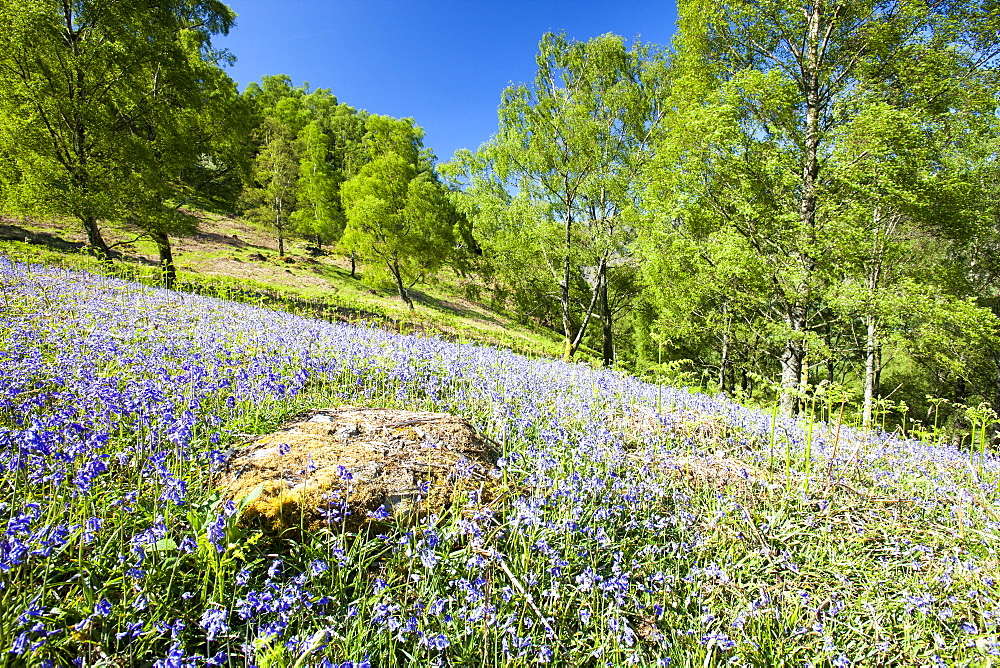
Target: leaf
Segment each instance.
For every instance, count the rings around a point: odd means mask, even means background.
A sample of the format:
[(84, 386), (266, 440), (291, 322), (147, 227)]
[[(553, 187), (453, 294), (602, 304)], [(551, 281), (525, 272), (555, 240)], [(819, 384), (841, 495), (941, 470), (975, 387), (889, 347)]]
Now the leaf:
[(255, 488), (242, 497), (237, 502), (237, 511), (233, 517), (239, 517), (245, 508), (252, 504), (261, 494), (264, 486), (264, 482), (258, 484)]
[(170, 538), (164, 538), (157, 541), (150, 546), (150, 550), (154, 552), (175, 552), (178, 548), (177, 542)]

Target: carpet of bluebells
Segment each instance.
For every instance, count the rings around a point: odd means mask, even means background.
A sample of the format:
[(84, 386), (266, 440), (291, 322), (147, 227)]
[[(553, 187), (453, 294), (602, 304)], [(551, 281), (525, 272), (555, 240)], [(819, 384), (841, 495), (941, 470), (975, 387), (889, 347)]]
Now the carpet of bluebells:
[[(476, 665), (711, 666), (983, 665), (999, 652), (997, 461), (994, 457), (816, 422), (795, 422), (713, 397), (643, 383), (618, 372), (521, 357), (500, 350), (336, 324), (69, 271), (0, 260), (0, 665), (311, 666)], [(212, 488), (213, 474), (247, 434), (265, 433), (303, 409), (341, 404), (447, 411), (464, 417), (503, 448), (496, 490), (486, 499), (469, 493), (438, 514), (407, 522), (372, 516), (368, 530), (352, 534), (336, 523), (310, 534), (268, 535), (241, 527), (241, 504)]]

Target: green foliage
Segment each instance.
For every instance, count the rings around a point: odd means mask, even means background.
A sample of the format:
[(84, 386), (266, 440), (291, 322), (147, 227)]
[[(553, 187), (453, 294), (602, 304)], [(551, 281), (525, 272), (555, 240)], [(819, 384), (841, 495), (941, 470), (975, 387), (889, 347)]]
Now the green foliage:
[[(809, 6), (775, 0), (766, 4), (682, 2), (667, 120), (648, 179), (651, 185), (645, 202), (659, 218), (644, 241), (647, 283), (658, 310), (658, 335), (679, 354), (718, 368), (722, 388), (735, 360), (745, 374), (781, 375), (780, 399), (785, 412), (793, 413), (818, 357), (832, 382), (838, 364), (863, 369), (861, 376), (866, 415), (877, 393), (883, 350), (916, 355), (941, 373), (945, 359), (962, 366), (962, 346), (976, 347), (988, 339), (990, 314), (964, 300), (970, 293), (961, 258), (983, 216), (973, 203), (973, 181), (966, 170), (947, 168), (972, 140), (992, 132), (998, 48), (978, 37), (996, 12), (969, 2), (957, 5), (879, 2)], [(944, 321), (951, 322), (949, 351), (939, 331)]]
[(254, 167), (252, 175), (253, 183), (242, 195), (245, 213), (252, 219), (268, 225), (277, 233), (279, 255), (284, 256), (284, 243), (291, 221), (291, 216), (297, 206), (297, 191), (299, 175), (299, 153), (292, 127), (283, 122), (279, 115), (267, 117), (259, 130), (262, 140), (262, 146), (254, 161)]
[(330, 165), (328, 139), (323, 132), (318, 121), (312, 121), (303, 130), (298, 139), (300, 155), (298, 190), (299, 208), (291, 214), (291, 220), (300, 234), (322, 241), (330, 242), (339, 239), (344, 227), (343, 213), (339, 204), (339, 183), (337, 177)]
[(309, 92), (308, 84), (294, 87), (288, 75), (264, 76), (261, 83), (251, 82), (242, 96), (256, 109), (260, 123), (256, 135), (258, 148), (253, 175), (242, 195), (244, 209), (250, 216), (276, 229), (281, 250), (289, 233), (313, 240), (320, 249), (323, 244), (334, 244), (341, 239), (346, 222), (340, 195), (340, 186), (371, 158), (362, 143), (367, 115), (341, 103), (326, 88)]
[(660, 117), (661, 90), (665, 71), (662, 56), (650, 46), (638, 44), (629, 49), (622, 38), (609, 34), (584, 42), (570, 42), (564, 35), (546, 34), (539, 43), (538, 68), (534, 84), (513, 86), (504, 91), (499, 112), (500, 126), (496, 136), (475, 154), (460, 154), (453, 169), (472, 180), (468, 192), (473, 200), (462, 206), (473, 216), (498, 294), (509, 297), (514, 308), (549, 324), (554, 310), (565, 339), (566, 357), (571, 357), (583, 341), (589, 321), (597, 311), (605, 327), (605, 363), (612, 363), (611, 326), (616, 303), (620, 306), (626, 295), (607, 294), (615, 266), (629, 265), (636, 217), (635, 181), (640, 167), (648, 157), (650, 144)]
[(412, 308), (412, 302), (403, 284), (438, 268), (453, 254), (455, 246), (454, 231), (460, 215), (452, 205), (447, 193), (428, 168), (421, 142), (422, 130), (414, 126), (411, 119), (398, 120), (381, 116), (369, 116), (364, 144), (372, 159), (342, 186), (342, 198), (347, 220), (342, 244), (372, 264), (376, 277), (388, 275), (394, 282), (402, 299)]
[(6, 172), (8, 206), (24, 211), (52, 212), (76, 216), (87, 231), (89, 244), (104, 256), (108, 250), (100, 231), (99, 221), (125, 221), (146, 202), (159, 199), (166, 186), (160, 158), (177, 147), (169, 138), (188, 124), (187, 114), (212, 106), (196, 100), (227, 83), (215, 63), (225, 55), (212, 49), (210, 36), (230, 30), (235, 14), (218, 0), (173, 0), (161, 3), (88, 1), (69, 3), (35, 0), (0, 3), (0, 21), (6, 26), (0, 37), (0, 145), (15, 165)]

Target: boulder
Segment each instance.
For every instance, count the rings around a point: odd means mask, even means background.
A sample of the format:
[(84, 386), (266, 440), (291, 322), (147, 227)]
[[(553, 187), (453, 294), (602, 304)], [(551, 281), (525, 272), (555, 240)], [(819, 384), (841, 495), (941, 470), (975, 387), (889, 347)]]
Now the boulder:
[(325, 526), (354, 530), (374, 519), (409, 518), (440, 510), (461, 494), (483, 500), (498, 478), (495, 463), (499, 453), (492, 443), (478, 434), (466, 420), (449, 414), (346, 406), (337, 408), (313, 410), (290, 421), (274, 433), (261, 436), (234, 451), (217, 481), (230, 499), (241, 499), (260, 487), (260, 493), (244, 510), (241, 523), (276, 531), (294, 527), (313, 531)]

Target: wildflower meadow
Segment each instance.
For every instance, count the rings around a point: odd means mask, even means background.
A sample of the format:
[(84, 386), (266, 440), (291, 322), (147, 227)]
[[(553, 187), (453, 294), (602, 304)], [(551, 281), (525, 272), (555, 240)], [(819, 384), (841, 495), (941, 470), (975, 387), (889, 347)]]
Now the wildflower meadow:
[[(998, 460), (984, 448), (961, 449), (855, 430), (836, 421), (791, 420), (715, 397), (646, 383), (614, 371), (523, 357), (496, 349), (313, 320), (266, 309), (174, 292), (80, 272), (0, 260), (0, 665), (87, 666), (560, 666), (916, 666), (991, 665), (998, 661)], [(232, 448), (306, 410), (342, 404), (447, 412), (467, 419), (502, 451), (491, 494), (470, 491), (442, 511), (408, 521), (376, 513), (356, 532), (333, 520), (320, 531), (270, 534), (239, 523), (244, 500), (226, 498), (214, 483)]]

